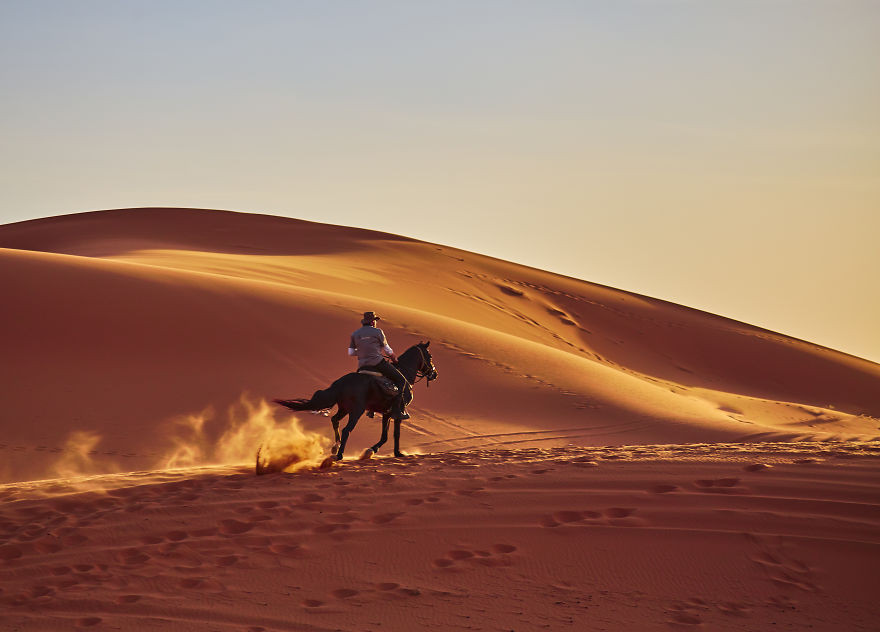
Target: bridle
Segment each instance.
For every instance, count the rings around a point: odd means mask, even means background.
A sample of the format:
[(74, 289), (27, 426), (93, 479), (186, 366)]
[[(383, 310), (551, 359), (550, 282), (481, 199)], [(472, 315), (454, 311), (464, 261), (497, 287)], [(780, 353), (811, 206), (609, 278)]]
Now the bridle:
[(425, 357), (425, 353), (423, 349), (420, 345), (416, 345), (421, 357), (421, 362), (416, 374), (416, 378), (413, 382), (414, 385), (422, 379), (427, 379), (426, 386), (429, 386), (431, 381), (437, 378), (438, 374), (432, 362)]

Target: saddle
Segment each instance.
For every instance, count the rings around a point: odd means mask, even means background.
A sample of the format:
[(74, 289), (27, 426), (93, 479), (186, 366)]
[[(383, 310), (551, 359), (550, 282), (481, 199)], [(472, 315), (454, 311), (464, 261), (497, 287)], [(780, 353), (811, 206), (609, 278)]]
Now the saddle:
[(362, 370), (357, 370), (358, 374), (368, 375), (374, 378), (385, 394), (392, 397), (396, 397), (399, 393), (398, 387), (389, 379), (382, 374), (376, 371)]

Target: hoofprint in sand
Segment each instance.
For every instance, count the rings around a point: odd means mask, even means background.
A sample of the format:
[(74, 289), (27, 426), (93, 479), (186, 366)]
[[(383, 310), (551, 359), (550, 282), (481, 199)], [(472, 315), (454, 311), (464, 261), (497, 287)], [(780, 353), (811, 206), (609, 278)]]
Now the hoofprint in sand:
[(363, 460), (297, 472), (255, 476), (251, 467), (205, 467), (8, 484), (0, 488), (0, 630), (216, 630), (224, 632), (302, 630), (666, 630), (672, 628), (724, 630), (876, 630), (880, 618), (876, 598), (880, 577), (880, 442), (802, 442), (539, 449), (489, 449)]

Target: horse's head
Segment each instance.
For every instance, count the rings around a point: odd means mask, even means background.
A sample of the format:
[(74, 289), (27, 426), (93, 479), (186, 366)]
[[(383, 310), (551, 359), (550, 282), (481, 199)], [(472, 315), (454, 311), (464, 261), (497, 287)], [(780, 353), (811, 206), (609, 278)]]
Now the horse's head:
[(431, 354), (428, 348), (430, 344), (430, 341), (416, 344), (421, 356), (421, 363), (418, 372), (426, 378), (428, 382), (432, 381), (438, 377), (438, 373), (433, 363)]

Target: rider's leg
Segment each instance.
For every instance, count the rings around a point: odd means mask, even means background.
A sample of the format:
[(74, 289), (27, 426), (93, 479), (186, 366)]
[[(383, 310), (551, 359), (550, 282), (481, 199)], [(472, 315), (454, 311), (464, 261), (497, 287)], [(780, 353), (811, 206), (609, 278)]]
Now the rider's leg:
[(393, 416), (403, 419), (408, 419), (409, 417), (405, 407), (411, 401), (412, 397), (408, 382), (404, 376), (389, 362), (383, 360), (381, 363), (377, 364), (375, 368), (388, 378), (393, 381), (398, 388), (399, 394), (395, 401), (395, 410)]

